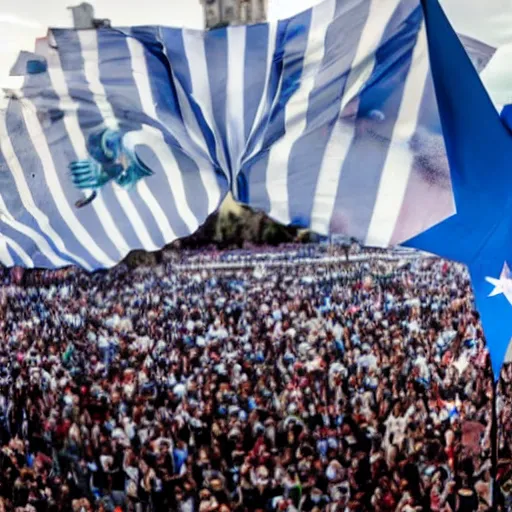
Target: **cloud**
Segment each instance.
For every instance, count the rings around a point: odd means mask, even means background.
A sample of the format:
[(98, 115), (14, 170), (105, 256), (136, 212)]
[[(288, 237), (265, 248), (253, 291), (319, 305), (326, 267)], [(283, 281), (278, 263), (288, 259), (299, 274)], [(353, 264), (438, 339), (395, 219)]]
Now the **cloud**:
[(3, 23), (16, 25), (33, 28), (39, 28), (43, 26), (43, 25), (37, 22), (21, 18), (17, 16), (9, 14), (4, 14), (0, 13), (0, 24)]
[(287, 18), (307, 9), (321, 2), (321, 0), (269, 0), (268, 16), (271, 20)]

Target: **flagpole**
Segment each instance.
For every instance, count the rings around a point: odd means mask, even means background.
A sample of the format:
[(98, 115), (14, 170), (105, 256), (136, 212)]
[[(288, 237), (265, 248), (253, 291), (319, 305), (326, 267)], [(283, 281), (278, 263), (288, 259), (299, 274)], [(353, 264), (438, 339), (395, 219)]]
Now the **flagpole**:
[(498, 437), (499, 428), (498, 430), (497, 405), (497, 395), (499, 379), (495, 379), (494, 371), (492, 371), (493, 384), (492, 397), (491, 435), (491, 470), (492, 492), (492, 510), (497, 510), (499, 499), (499, 486), (497, 481), (498, 451), (499, 442)]

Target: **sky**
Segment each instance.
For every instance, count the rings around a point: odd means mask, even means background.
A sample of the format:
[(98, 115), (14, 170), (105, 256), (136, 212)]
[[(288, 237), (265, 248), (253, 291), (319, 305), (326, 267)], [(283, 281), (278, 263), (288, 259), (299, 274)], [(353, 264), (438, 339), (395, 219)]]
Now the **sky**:
[[(75, 5), (81, 1), (65, 0), (0, 0), (0, 86), (4, 84), (10, 68), (20, 50), (33, 50), (35, 37), (44, 36), (48, 26), (72, 27), (71, 13), (66, 6)], [(116, 26), (155, 24), (201, 28), (203, 23), (200, 0), (113, 0), (88, 0), (94, 5), (97, 17), (111, 19)], [(459, 32), (483, 41), (493, 46), (512, 45), (512, 0), (440, 0), (455, 29)], [(316, 4), (320, 0), (269, 0), (269, 19), (285, 18)], [(504, 52), (508, 57), (510, 53)]]

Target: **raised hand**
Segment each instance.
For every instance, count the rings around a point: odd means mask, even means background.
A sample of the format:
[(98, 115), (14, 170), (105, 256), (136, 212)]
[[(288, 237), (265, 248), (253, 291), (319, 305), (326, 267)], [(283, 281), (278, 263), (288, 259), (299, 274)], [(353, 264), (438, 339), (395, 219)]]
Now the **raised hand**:
[(118, 164), (114, 164), (109, 166), (105, 166), (92, 159), (72, 162), (69, 166), (73, 183), (78, 189), (98, 189), (104, 186), (109, 181), (118, 177), (123, 171), (122, 165)]
[(141, 179), (152, 175), (153, 173), (138, 157), (130, 140), (124, 137), (134, 132), (124, 133), (108, 129), (104, 129), (90, 135), (87, 142), (87, 148), (90, 158), (72, 162), (69, 167), (73, 184), (80, 190), (93, 190), (93, 195), (77, 202), (77, 207), (82, 207), (91, 202), (96, 196), (96, 192), (110, 181), (114, 181), (123, 188), (130, 188)]

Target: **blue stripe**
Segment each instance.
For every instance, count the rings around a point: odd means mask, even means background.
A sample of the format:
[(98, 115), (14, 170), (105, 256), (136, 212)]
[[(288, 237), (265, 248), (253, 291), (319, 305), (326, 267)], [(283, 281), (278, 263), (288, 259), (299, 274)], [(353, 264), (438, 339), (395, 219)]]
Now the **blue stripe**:
[[(53, 121), (47, 127), (43, 122), (43, 127), (47, 142), (51, 152), (53, 162), (65, 196), (73, 209), (78, 220), (90, 234), (94, 236), (97, 243), (108, 256), (115, 260), (119, 257), (119, 253), (101, 224), (99, 217), (93, 209), (81, 210), (76, 209), (72, 203), (73, 198), (79, 198), (79, 193), (75, 188), (69, 176), (68, 167), (70, 162), (77, 160), (78, 156), (74, 149), (66, 129), (63, 117), (66, 114), (58, 109), (60, 98), (53, 88), (48, 73), (28, 74), (26, 80), (27, 87), (37, 89), (44, 92), (36, 97), (33, 102), (37, 109), (39, 114), (44, 114), (47, 110), (42, 102), (43, 96), (51, 100), (55, 107), (51, 109), (50, 114), (53, 114)], [(88, 254), (85, 259), (91, 259)]]
[(77, 31), (62, 29), (52, 30), (57, 47), (62, 68), (64, 72), (70, 97), (79, 104), (78, 115), (80, 125), (86, 137), (91, 130), (95, 130), (103, 124), (103, 119), (94, 101), (93, 95), (87, 86), (87, 82), (84, 71), (84, 60), (81, 51), (82, 51)]
[[(177, 208), (177, 204), (183, 200), (183, 198), (177, 197), (169, 186), (167, 181), (164, 167), (151, 148), (143, 145), (140, 149), (140, 156), (143, 161), (149, 161), (153, 163), (151, 167), (155, 174), (152, 178), (156, 178), (155, 184), (161, 188), (161, 196), (159, 199), (159, 203), (170, 223), (171, 227), (178, 238), (190, 235), (191, 233), (182, 218)], [(186, 164), (189, 163), (185, 161), (185, 163), (181, 163), (180, 167), (185, 190), (189, 190), (190, 186), (187, 182), (186, 175), (188, 174)], [(188, 202), (192, 211), (198, 210), (202, 205), (206, 211), (206, 204), (200, 205)], [(202, 217), (204, 222), (206, 215)], [(163, 245), (169, 242), (166, 241)]]
[(205, 52), (208, 71), (208, 78), (210, 86), (210, 92), (212, 100), (213, 115), (222, 141), (222, 146), (228, 167), (226, 170), (230, 176), (230, 182), (232, 182), (234, 174), (232, 169), (228, 147), (226, 123), (227, 94), (228, 64), (228, 41), (226, 28), (217, 30), (205, 32), (204, 38)]
[[(120, 130), (124, 132), (140, 130), (142, 126), (139, 120), (142, 114), (142, 108), (137, 87), (133, 77), (130, 53), (128, 47), (126, 38), (123, 34), (109, 30), (99, 30), (98, 36), (99, 74), (107, 99), (111, 106), (119, 125)], [(129, 191), (129, 197), (148, 232), (153, 244), (163, 246), (168, 242), (164, 239), (148, 205), (141, 197), (136, 187)], [(155, 187), (155, 175), (145, 178), (146, 183), (158, 202), (163, 191), (161, 186)], [(153, 167), (153, 161), (145, 161), (149, 168)], [(142, 240), (136, 246), (142, 248)]]
[(220, 168), (216, 147), (214, 134), (208, 125), (203, 114), (201, 107), (196, 100), (193, 89), (188, 61), (184, 45), (184, 35), (187, 31), (175, 29), (163, 29), (161, 33), (165, 47), (166, 54), (170, 65), (176, 79), (181, 85), (186, 95), (207, 145), (208, 154), (203, 155), (207, 158), (211, 159), (217, 172), (225, 177), (223, 172)]
[[(64, 242), (66, 249), (81, 257), (87, 250), (80, 241), (61, 215), (44, 175), (43, 167), (35, 146), (28, 133), (23, 117), (21, 104), (17, 101), (11, 101), (6, 112), (6, 121), (7, 129), (12, 145), (32, 194), (34, 202), (48, 217), (54, 230), (58, 233)], [(86, 260), (93, 265), (99, 265), (92, 256), (87, 254)], [(3, 194), (4, 197), (11, 194)], [(39, 227), (33, 226), (39, 231)], [(51, 240), (48, 240), (52, 246)]]
[[(382, 172), (389, 149), (393, 131), (398, 117), (406, 81), (411, 67), (412, 57), (422, 19), (421, 6), (417, 7), (405, 20), (403, 9), (396, 10), (387, 26), (380, 46), (376, 54), (376, 66), (359, 99), (359, 104), (353, 141), (341, 168), (341, 173), (335, 203), (335, 211), (342, 206), (342, 210), (348, 218), (352, 236), (361, 239), (365, 237), (371, 220)], [(383, 120), (371, 118), (374, 111), (383, 113)], [(360, 193), (363, 186), (365, 193)], [(331, 231), (336, 227), (331, 224)]]
[(13, 262), (13, 267), (19, 266), (21, 267), (25, 267), (25, 264), (23, 260), (19, 257), (17, 252), (12, 248), (8, 241), (6, 241), (7, 245), (7, 249), (14, 263)]
[[(278, 26), (274, 43), (275, 47), (271, 65), (270, 74), (268, 80), (268, 87), (266, 97), (266, 107), (263, 111), (262, 118), (252, 134), (246, 143), (246, 150), (242, 160), (243, 161), (249, 157), (254, 151), (258, 143), (264, 138), (269, 125), (270, 118), (272, 110), (271, 107), (276, 99), (279, 91), (280, 81), (283, 73), (283, 51), (288, 23), (282, 21)], [(240, 178), (247, 182), (246, 172), (239, 172)], [(245, 107), (248, 111), (250, 102), (248, 100), (251, 96), (247, 95)], [(255, 44), (255, 41), (247, 40), (247, 46)], [(247, 30), (256, 29), (259, 25), (248, 27)], [(250, 67), (250, 60), (247, 58), (246, 65)], [(242, 166), (242, 171), (245, 170), (245, 162)], [(240, 193), (240, 184), (239, 186), (239, 195)]]
[(273, 172), (268, 167), (268, 148), (285, 134), (285, 107), (289, 100), (299, 87), (303, 69), (304, 55), (307, 45), (312, 13), (311, 9), (291, 19), (280, 22), (278, 32), (278, 44), (276, 48), (274, 60), (275, 71), (274, 76), (280, 75), (281, 87), (273, 109), (268, 114), (268, 121), (262, 151), (245, 164), (242, 171), (249, 185), (248, 198), (253, 206), (268, 211), (270, 207), (270, 201), (266, 187), (266, 180), (267, 172)]
[[(22, 224), (41, 234), (41, 237), (45, 239), (56, 254), (66, 260), (68, 256), (61, 253), (57, 248), (51, 239), (42, 232), (36, 220), (28, 210), (24, 206), (13, 176), (13, 172), (10, 168), (2, 152), (0, 150), (0, 191), (2, 191), (2, 198), (10, 215)], [(37, 191), (44, 189), (44, 182), (41, 183), (42, 175), (32, 172), (27, 175), (31, 178), (27, 185)], [(21, 121), (11, 122), (12, 133), (16, 133), (14, 126), (18, 126), (22, 127)], [(19, 142), (18, 137), (11, 137), (11, 142), (13, 146)], [(11, 115), (11, 121), (17, 119)], [(37, 156), (32, 157), (37, 159)], [(8, 109), (6, 114), (10, 111)]]
[[(77, 118), (86, 141), (90, 133), (104, 127), (104, 120), (94, 100), (94, 96), (88, 87), (84, 71), (84, 61), (81, 51), (81, 47), (76, 31), (68, 30), (55, 30), (54, 35), (58, 48), (62, 68), (64, 72), (70, 96), (78, 103)], [(100, 192), (106, 206), (118, 228), (127, 243), (131, 247), (139, 246), (140, 242), (131, 224), (125, 216), (124, 212), (111, 185), (107, 185)], [(83, 212), (92, 212), (92, 208), (86, 207)]]
[[(276, 93), (279, 82), (280, 66), (275, 66), (275, 59), (273, 59), (269, 72), (269, 76), (267, 79), (267, 63), (271, 44), (277, 41), (270, 41), (270, 33), (269, 26), (261, 24), (246, 27), (246, 49), (244, 67), (244, 82), (245, 86), (244, 101), (244, 129), (245, 149), (242, 159), (253, 151), (255, 143), (261, 138), (269, 117), (265, 114), (262, 120), (255, 119), (261, 102), (266, 102), (266, 108), (263, 112), (267, 111)], [(237, 200), (243, 203), (249, 203), (249, 188), (247, 179), (244, 173), (237, 169)], [(268, 84), (268, 89), (263, 99), (266, 84)]]
[[(182, 62), (181, 73), (187, 72), (183, 66), (184, 54), (178, 52), (179, 48), (183, 51), (183, 41), (178, 45), (173, 45), (182, 35), (181, 31), (170, 29), (164, 33), (165, 49), (156, 38), (150, 47), (147, 43), (153, 35), (146, 30), (142, 31), (138, 30), (133, 32), (137, 39), (144, 41), (146, 61), (152, 95), (156, 108), (157, 117), (162, 123), (164, 139), (173, 155), (180, 170), (185, 190), (185, 197), (176, 197), (166, 178), (159, 183), (166, 195), (162, 198), (161, 205), (166, 212), (170, 207), (172, 218), (171, 226), (176, 230), (182, 233), (185, 225), (176, 208), (178, 202), (186, 201), (199, 224), (203, 223), (207, 215), (207, 192), (201, 179), (199, 166), (192, 157), (187, 155), (181, 147), (184, 142), (190, 145), (195, 146), (185, 129), (175, 86), (172, 76), (170, 66), (174, 67), (174, 63)], [(163, 52), (169, 47), (169, 55)], [(166, 176), (162, 168), (161, 178)], [(155, 168), (162, 166), (155, 164)], [(174, 205), (171, 201), (174, 196)]]
[(267, 81), (267, 64), (269, 48), (269, 27), (266, 23), (261, 25), (247, 26), (245, 36), (245, 44), (246, 46), (244, 68), (244, 82), (245, 86), (244, 97), (244, 128), (245, 140), (247, 141), (254, 125), (256, 115)]
[(33, 239), (18, 231), (7, 224), (7, 223), (0, 221), (0, 232), (3, 235), (16, 242), (22, 247), (32, 260), (36, 268), (50, 268), (55, 266), (47, 257), (42, 254)]
[(97, 34), (99, 73), (100, 80), (104, 88), (107, 99), (111, 106), (120, 128), (123, 132), (141, 130), (142, 109), (138, 93), (133, 77), (130, 53), (128, 48), (126, 36), (120, 32), (108, 30), (99, 30)]
[[(334, 126), (338, 122), (341, 103), (353, 62), (369, 13), (370, 2), (363, 2), (356, 12), (344, 12), (346, 4), (345, 0), (336, 0), (336, 17), (328, 28), (325, 40), (325, 52), (320, 71), (310, 96), (307, 117), (307, 125), (305, 133), (293, 146), (288, 166), (289, 215), (292, 223), (301, 226), (309, 226), (318, 178), (324, 154)], [(310, 170), (307, 174), (304, 169)]]
[[(135, 39), (143, 44), (152, 95), (157, 113), (158, 119), (152, 120), (146, 115), (144, 122), (162, 130), (165, 138), (171, 146), (180, 146), (179, 140), (185, 132), (179, 103), (174, 83), (172, 79), (171, 62), (167, 57), (166, 50), (161, 39), (161, 30), (157, 28), (145, 28), (134, 28), (130, 32)], [(178, 58), (184, 58), (181, 53)]]
[[(167, 56), (175, 77), (182, 87), (188, 99), (194, 115), (198, 123), (207, 146), (209, 153), (205, 154), (196, 144), (191, 141), (188, 134), (184, 134), (201, 155), (212, 163), (216, 177), (220, 182), (226, 184), (226, 176), (222, 170), (217, 158), (214, 134), (208, 126), (201, 109), (194, 97), (190, 71), (186, 56), (183, 38), (184, 31), (175, 29), (166, 29), (163, 34)], [(185, 188), (186, 199), (193, 213), (201, 224), (211, 212), (208, 211), (208, 200), (207, 191), (201, 178), (199, 166), (192, 157), (176, 146), (172, 146), (171, 149), (182, 172)]]

